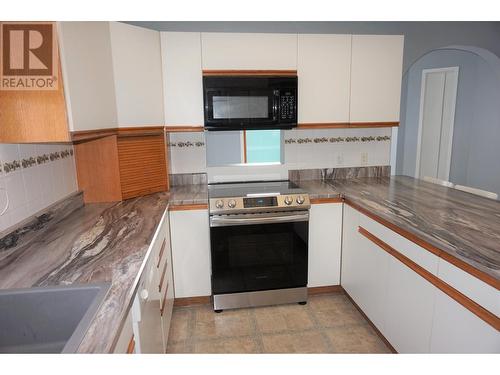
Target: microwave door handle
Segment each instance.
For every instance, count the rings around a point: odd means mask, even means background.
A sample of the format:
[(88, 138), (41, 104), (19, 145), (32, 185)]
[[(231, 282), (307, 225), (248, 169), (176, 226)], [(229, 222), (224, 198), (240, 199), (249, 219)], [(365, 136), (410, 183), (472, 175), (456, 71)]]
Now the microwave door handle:
[(273, 93), (273, 121), (277, 121), (278, 117), (278, 110), (280, 97), (280, 93), (279, 90), (274, 90)]

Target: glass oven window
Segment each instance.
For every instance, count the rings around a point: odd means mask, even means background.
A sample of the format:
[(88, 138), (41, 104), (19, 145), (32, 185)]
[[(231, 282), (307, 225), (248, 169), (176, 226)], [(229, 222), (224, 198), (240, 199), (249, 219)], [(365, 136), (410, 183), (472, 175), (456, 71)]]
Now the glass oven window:
[(219, 294), (302, 287), (307, 286), (308, 232), (308, 222), (296, 222), (294, 223), (283, 223), (218, 227), (211, 228), (212, 269), (212, 290), (214, 294)]
[(269, 100), (268, 96), (213, 96), (213, 118), (221, 120), (222, 119), (267, 119), (269, 116), (268, 107), (269, 109)]

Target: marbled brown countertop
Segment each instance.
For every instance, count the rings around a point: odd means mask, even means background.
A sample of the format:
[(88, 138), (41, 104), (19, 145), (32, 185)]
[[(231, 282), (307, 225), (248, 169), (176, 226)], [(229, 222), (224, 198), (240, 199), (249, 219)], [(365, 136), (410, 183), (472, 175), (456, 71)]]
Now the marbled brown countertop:
[(208, 184), (191, 184), (189, 185), (179, 185), (170, 187), (170, 196), (169, 201), (170, 205), (174, 206), (179, 205), (202, 204), (208, 204)]
[(342, 192), (345, 198), (381, 218), (414, 235), (435, 247), (451, 255), (500, 281), (500, 202), (405, 176), (394, 176), (392, 177), (351, 179), (347, 180), (331, 180), (326, 182), (335, 189)]
[(294, 181), (294, 183), (304, 190), (309, 194), (310, 199), (331, 198), (341, 198), (341, 192), (336, 188), (326, 181), (322, 180), (301, 180), (299, 181)]
[(159, 193), (116, 203), (82, 205), (81, 194), (74, 196), (46, 214), (25, 225), (12, 234), (0, 240), (0, 289), (39, 286), (97, 283), (110, 282), (111, 287), (92, 322), (78, 350), (84, 353), (105, 353), (110, 351), (125, 318), (137, 285), (137, 279), (148, 249), (161, 218), (168, 205), (169, 193)]

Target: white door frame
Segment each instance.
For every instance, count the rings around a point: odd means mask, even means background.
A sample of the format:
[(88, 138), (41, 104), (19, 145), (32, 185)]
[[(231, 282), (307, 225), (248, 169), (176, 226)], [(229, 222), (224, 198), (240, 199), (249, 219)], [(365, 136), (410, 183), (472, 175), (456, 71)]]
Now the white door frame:
[(426, 86), (426, 75), (430, 73), (443, 72), (455, 72), (457, 76), (456, 83), (453, 88), (453, 96), (455, 99), (452, 104), (451, 110), (452, 112), (452, 122), (450, 131), (451, 135), (449, 140), (447, 157), (446, 162), (447, 167), (446, 170), (446, 181), (448, 181), (451, 167), (451, 160), (453, 139), (455, 118), (455, 111), (457, 95), (459, 66), (453, 67), (426, 69), (422, 69), (419, 115), (416, 162), (415, 175), (416, 178), (420, 178), (420, 163), (421, 149), (422, 135), (423, 119), (424, 101), (424, 97)]

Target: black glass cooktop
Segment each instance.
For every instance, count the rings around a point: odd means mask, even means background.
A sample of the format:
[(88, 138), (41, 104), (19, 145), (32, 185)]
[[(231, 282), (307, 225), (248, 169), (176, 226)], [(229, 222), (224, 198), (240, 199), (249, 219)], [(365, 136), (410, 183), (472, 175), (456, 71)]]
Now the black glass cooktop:
[(255, 195), (269, 195), (274, 194), (279, 195), (296, 194), (305, 193), (305, 191), (292, 182), (288, 181), (268, 181), (266, 182), (254, 182), (230, 183), (212, 184), (208, 186), (209, 198), (239, 197), (243, 197)]

